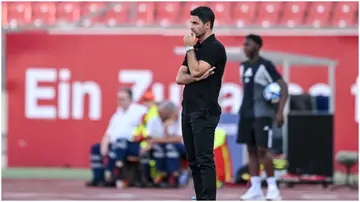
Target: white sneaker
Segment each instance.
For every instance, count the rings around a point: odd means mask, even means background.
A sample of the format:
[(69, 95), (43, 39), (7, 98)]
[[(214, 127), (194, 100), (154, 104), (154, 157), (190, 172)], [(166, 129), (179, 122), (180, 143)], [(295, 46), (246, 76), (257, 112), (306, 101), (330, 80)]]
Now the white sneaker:
[(269, 187), (267, 191), (266, 200), (277, 201), (281, 200), (280, 192), (278, 188), (276, 187)]
[(251, 186), (246, 193), (241, 196), (240, 199), (241, 200), (252, 200), (250, 201), (259, 200), (264, 200), (264, 196), (261, 188), (259, 187), (257, 187)]

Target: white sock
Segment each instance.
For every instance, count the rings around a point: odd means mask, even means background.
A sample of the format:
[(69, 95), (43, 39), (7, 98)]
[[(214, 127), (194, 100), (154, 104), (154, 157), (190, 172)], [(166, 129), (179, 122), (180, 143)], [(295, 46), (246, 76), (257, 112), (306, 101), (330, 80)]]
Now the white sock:
[(268, 177), (267, 179), (267, 183), (269, 188), (276, 188), (277, 190), (277, 186), (276, 179), (275, 177)]
[(251, 176), (250, 180), (251, 184), (251, 187), (260, 188), (261, 188), (261, 178), (258, 176)]

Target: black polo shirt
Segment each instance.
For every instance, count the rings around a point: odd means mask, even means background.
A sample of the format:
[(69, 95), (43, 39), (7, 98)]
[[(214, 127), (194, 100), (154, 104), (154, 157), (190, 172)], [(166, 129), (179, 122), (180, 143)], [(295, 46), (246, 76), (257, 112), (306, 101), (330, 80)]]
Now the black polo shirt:
[[(212, 115), (217, 116), (221, 114), (221, 108), (218, 102), (219, 93), (221, 88), (222, 80), (227, 59), (225, 48), (221, 42), (216, 39), (214, 34), (205, 39), (202, 43), (198, 42), (194, 47), (195, 54), (198, 61), (202, 60), (208, 63), (213, 67), (216, 67), (214, 71), (215, 73), (207, 78), (207, 79), (196, 82), (191, 83), (185, 86), (183, 93), (183, 98), (182, 105), (184, 113), (190, 113), (195, 112), (201, 110), (208, 110)], [(186, 55), (182, 65), (188, 66), (187, 61), (187, 57)], [(188, 67), (188, 72), (190, 75), (190, 70)]]

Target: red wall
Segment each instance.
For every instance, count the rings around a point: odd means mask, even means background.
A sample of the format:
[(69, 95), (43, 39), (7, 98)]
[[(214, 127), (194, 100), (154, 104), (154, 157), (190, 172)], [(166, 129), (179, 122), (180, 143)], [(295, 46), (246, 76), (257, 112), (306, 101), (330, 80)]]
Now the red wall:
[[(182, 46), (182, 37), (168, 36), (127, 36), (105, 35), (50, 35), (38, 34), (8, 34), (6, 51), (8, 95), (9, 96), (8, 159), (8, 166), (59, 166), (70, 165), (76, 167), (83, 167), (88, 166), (88, 154), (90, 144), (98, 142), (103, 134), (109, 119), (116, 107), (116, 92), (121, 85), (133, 85), (137, 98), (146, 90), (152, 88), (158, 97), (170, 98), (177, 102), (181, 99), (181, 89), (174, 82), (177, 71), (184, 56), (176, 56), (173, 51), (175, 46)], [(275, 51), (329, 58), (338, 61), (336, 73), (335, 152), (341, 150), (358, 150), (358, 129), (355, 120), (355, 96), (351, 94), (351, 87), (355, 82), (357, 76), (358, 58), (358, 37), (320, 37), (264, 37), (264, 50)], [(290, 77), (292, 82), (298, 84), (307, 92), (316, 83), (327, 83), (327, 68), (292, 68)], [(228, 110), (239, 102), (238, 98), (240, 90), (238, 66), (238, 62), (228, 62), (226, 69), (223, 88), (230, 92), (230, 97), (223, 100), (223, 105)], [(241, 46), (244, 37), (228, 37), (218, 37), (227, 46)], [(84, 97), (84, 105), (81, 99), (82, 91), (91, 93)], [(36, 96), (44, 95), (49, 97), (36, 100)], [(84, 109), (84, 114), (75, 109)], [(40, 79), (48, 80), (41, 82), (36, 82)], [(38, 89), (46, 90), (50, 92), (42, 92)], [(37, 104), (41, 109), (34, 108)], [(132, 73), (127, 70), (137, 70)], [(93, 106), (90, 111), (89, 105)]]

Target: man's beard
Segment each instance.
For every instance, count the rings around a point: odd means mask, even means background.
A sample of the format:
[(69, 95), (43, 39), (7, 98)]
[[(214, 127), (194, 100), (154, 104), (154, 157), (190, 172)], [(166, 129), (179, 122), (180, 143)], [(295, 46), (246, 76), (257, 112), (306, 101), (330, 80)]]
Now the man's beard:
[(204, 32), (200, 34), (196, 34), (196, 38), (198, 38), (198, 39), (204, 36), (205, 34), (205, 32)]

